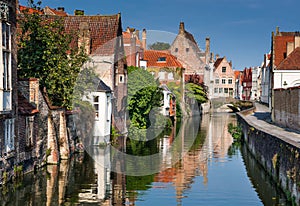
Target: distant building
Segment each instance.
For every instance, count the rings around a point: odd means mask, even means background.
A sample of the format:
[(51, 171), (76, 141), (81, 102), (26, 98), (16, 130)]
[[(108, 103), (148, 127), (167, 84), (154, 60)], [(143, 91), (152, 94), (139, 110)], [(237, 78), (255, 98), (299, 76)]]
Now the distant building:
[(242, 100), (250, 100), (252, 95), (252, 68), (246, 68), (243, 70), (242, 79), (241, 77), (242, 81), (243, 90), (242, 95)]
[(243, 92), (242, 80), (241, 78), (243, 74), (242, 71), (234, 71), (235, 79), (235, 91), (234, 98), (238, 99), (242, 99), (242, 90)]
[(206, 59), (206, 54), (205, 52), (200, 50), (197, 43), (192, 34), (186, 31), (184, 26), (184, 22), (180, 22), (179, 31), (169, 50), (172, 55), (174, 55), (183, 66), (186, 70), (185, 72), (187, 76), (188, 75), (193, 74), (204, 75), (204, 70)]
[(271, 54), (269, 53), (264, 55), (264, 60), (261, 67), (260, 78), (261, 76), (261, 92), (260, 101), (265, 104), (269, 105), (270, 100), (271, 96), (270, 87), (271, 83), (270, 80), (271, 70), (270, 66)]
[(210, 98), (229, 97), (234, 97), (235, 85), (235, 77), (234, 72), (232, 68), (232, 63), (227, 61), (226, 57), (222, 57), (224, 58), (217, 58), (214, 64), (213, 77), (213, 93)]
[(259, 100), (260, 98), (260, 90), (261, 92), (260, 85), (261, 85), (260, 74), (261, 68), (259, 67), (253, 67), (252, 70), (252, 83), (251, 94), (251, 98), (249, 99), (254, 100)]

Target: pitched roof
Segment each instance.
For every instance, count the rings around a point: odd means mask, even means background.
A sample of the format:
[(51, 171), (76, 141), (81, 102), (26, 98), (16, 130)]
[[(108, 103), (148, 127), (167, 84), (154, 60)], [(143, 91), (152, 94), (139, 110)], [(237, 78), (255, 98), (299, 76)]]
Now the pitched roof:
[[(168, 68), (183, 68), (182, 64), (178, 61), (176, 57), (167, 52), (154, 50), (147, 50), (145, 51), (144, 52), (144, 60), (147, 60), (147, 67), (151, 67)], [(159, 61), (158, 62), (159, 58), (165, 58), (165, 61)]]
[(100, 79), (99, 83), (97, 87), (97, 91), (100, 92), (111, 92), (111, 88), (108, 86)]
[(234, 71), (235, 80), (236, 79), (238, 79), (241, 73), (241, 71)]
[(29, 14), (35, 14), (33, 13), (43, 14), (43, 11), (42, 11), (28, 7), (20, 5), (19, 6), (19, 13), (23, 13), (27, 12)]
[[(65, 25), (65, 30), (69, 33), (74, 33), (78, 34), (80, 30), (80, 25), (84, 23), (88, 25), (88, 28), (90, 32), (90, 54), (97, 54), (110, 55), (114, 53), (114, 47), (116, 38), (122, 38), (121, 18), (119, 13), (114, 15), (104, 16), (100, 15), (92, 16), (68, 16), (64, 17)], [(71, 43), (71, 47), (78, 48), (78, 35), (75, 35)]]
[(47, 6), (46, 6), (43, 11), (44, 11), (45, 14), (48, 15), (64, 16), (68, 16), (66, 12), (61, 10), (57, 10), (49, 7)]
[(300, 70), (300, 47), (297, 47), (288, 57), (281, 62), (277, 68), (277, 70)]
[(18, 93), (18, 111), (20, 115), (33, 115), (39, 112), (37, 108), (35, 107), (30, 103), (28, 101), (22, 94)]
[(216, 68), (220, 65), (224, 58), (219, 58), (215, 61), (214, 66)]

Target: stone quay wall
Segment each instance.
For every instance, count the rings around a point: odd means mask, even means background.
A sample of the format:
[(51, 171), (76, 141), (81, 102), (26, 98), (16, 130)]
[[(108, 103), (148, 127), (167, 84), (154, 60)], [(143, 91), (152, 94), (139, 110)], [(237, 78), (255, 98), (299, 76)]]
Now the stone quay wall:
[(243, 131), (243, 139), (247, 146), (249, 150), (260, 164), (263, 166), (266, 171), (273, 179), (278, 185), (284, 191), (288, 198), (292, 200), (295, 205), (300, 205), (300, 144), (296, 142), (291, 141), (287, 141), (280, 137), (272, 135), (268, 132), (268, 128), (263, 129), (255, 127), (247, 118), (247, 112), (248, 114), (252, 111), (245, 111), (237, 114), (238, 121)]

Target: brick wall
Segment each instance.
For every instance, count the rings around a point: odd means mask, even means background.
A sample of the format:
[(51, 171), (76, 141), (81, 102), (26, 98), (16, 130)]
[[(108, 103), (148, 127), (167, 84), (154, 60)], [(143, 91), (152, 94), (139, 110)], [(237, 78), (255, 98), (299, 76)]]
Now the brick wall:
[(274, 92), (274, 107), (273, 111), (274, 119), (273, 121), (277, 124), (281, 126), (293, 129), (299, 130), (300, 126), (300, 115), (299, 111), (300, 105), (300, 87), (292, 87), (294, 88), (282, 89), (275, 89)]

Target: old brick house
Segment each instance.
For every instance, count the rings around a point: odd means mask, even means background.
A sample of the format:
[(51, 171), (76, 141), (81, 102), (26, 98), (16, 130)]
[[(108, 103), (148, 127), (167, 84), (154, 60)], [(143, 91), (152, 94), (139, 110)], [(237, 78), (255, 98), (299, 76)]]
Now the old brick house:
[(91, 60), (85, 66), (94, 68), (96, 73), (103, 82), (111, 88), (113, 94), (112, 109), (112, 114), (113, 116), (112, 123), (116, 129), (123, 133), (127, 133), (126, 122), (126, 113), (125, 109), (126, 105), (127, 89), (127, 70), (124, 48), (122, 33), (122, 23), (120, 14), (114, 14), (116, 15), (102, 16), (103, 15), (90, 16), (78, 15), (62, 17), (64, 21), (66, 32), (72, 32), (76, 34), (73, 39), (70, 47), (83, 47)]
[(16, 46), (16, 10), (17, 0), (2, 0), (0, 3), (0, 13), (1, 25), (0, 29), (2, 36), (0, 39), (2, 47), (1, 46), (0, 71), (0, 178), (2, 173), (5, 168), (11, 168), (13, 166), (15, 158), (15, 151), (17, 148), (17, 127), (14, 125), (17, 125), (17, 106), (18, 98), (16, 86), (17, 73)]
[(235, 89), (235, 77), (234, 72), (232, 68), (232, 63), (227, 61), (226, 57), (222, 57), (224, 58), (217, 58), (214, 64), (213, 75), (213, 93), (210, 98), (227, 97), (234, 97)]
[(183, 66), (186, 70), (185, 72), (187, 74), (185, 75), (196, 74), (204, 75), (204, 69), (206, 61), (206, 58), (207, 54), (199, 48), (197, 43), (193, 35), (185, 30), (184, 22), (180, 22), (179, 31), (169, 50), (172, 55), (174, 55)]
[(243, 89), (242, 94), (242, 100), (250, 100), (252, 93), (251, 94), (252, 88), (252, 68), (245, 68), (243, 71), (242, 78), (241, 76), (241, 81)]

